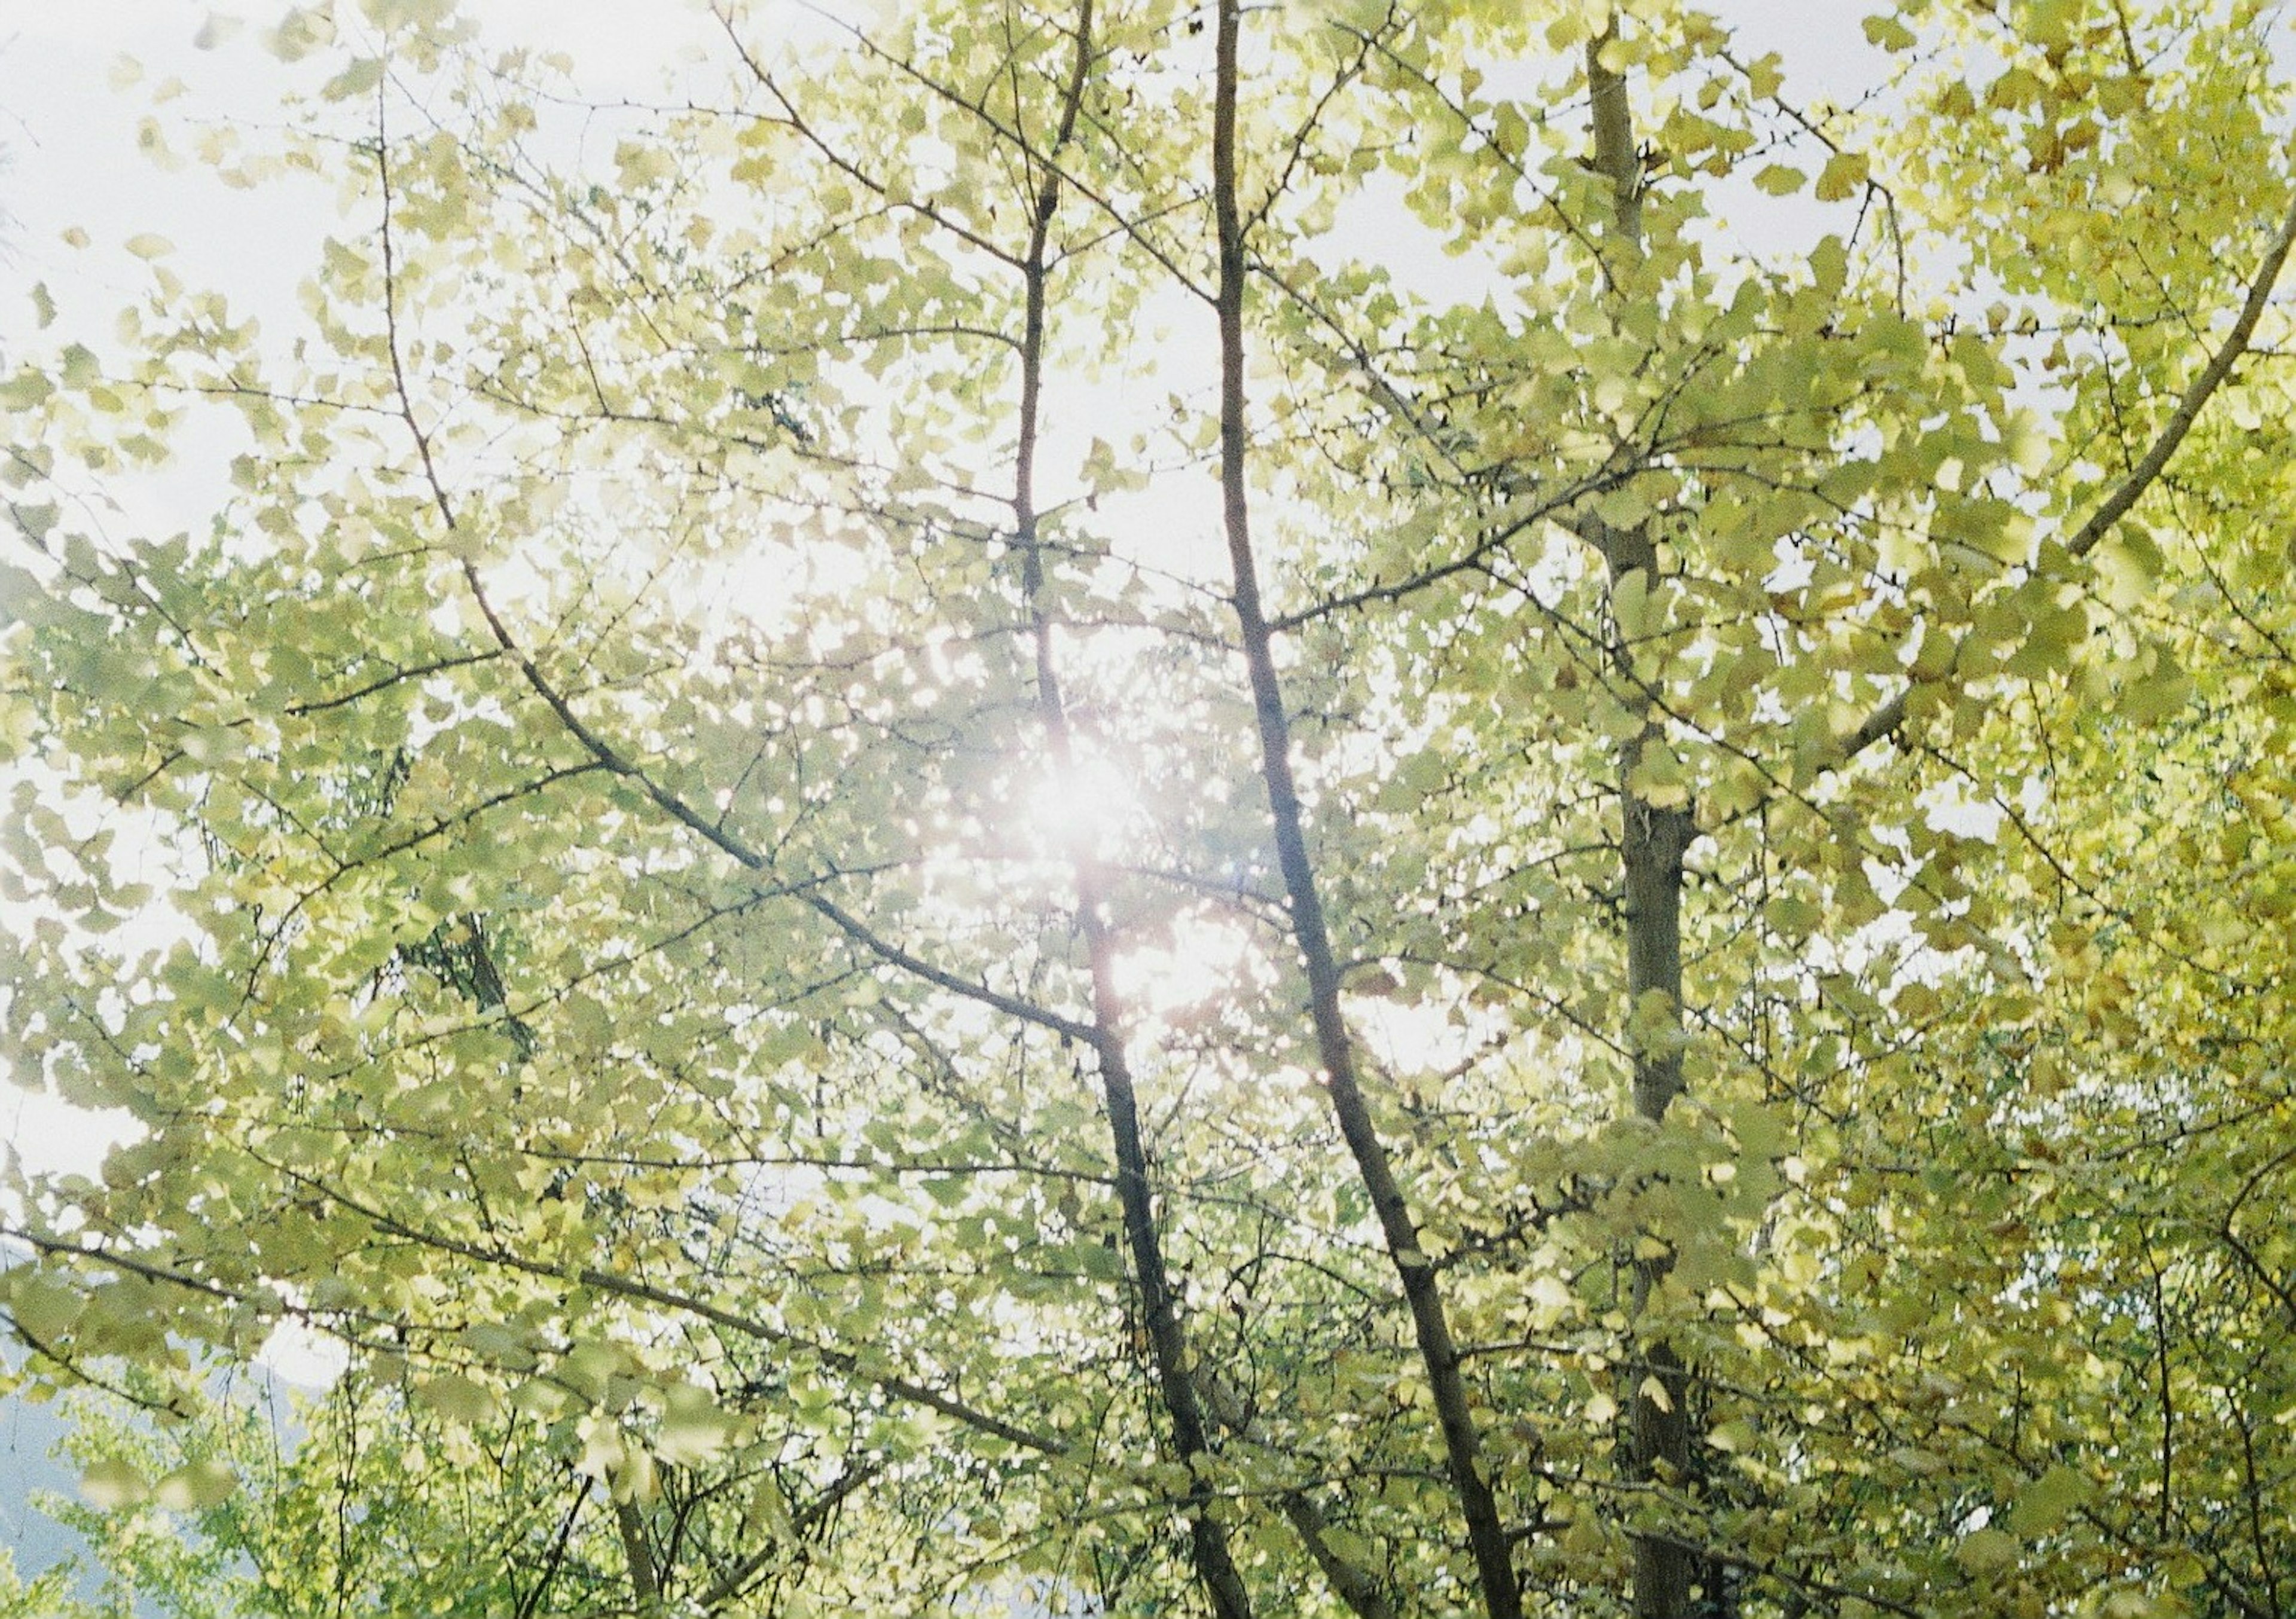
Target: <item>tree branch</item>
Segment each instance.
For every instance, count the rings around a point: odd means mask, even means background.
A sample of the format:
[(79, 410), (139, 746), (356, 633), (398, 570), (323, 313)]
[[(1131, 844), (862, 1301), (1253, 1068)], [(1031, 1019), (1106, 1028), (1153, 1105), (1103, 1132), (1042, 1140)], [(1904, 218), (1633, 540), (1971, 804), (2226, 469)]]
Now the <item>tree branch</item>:
[(2207, 405), (2243, 358), (2296, 239), (2296, 202), (2292, 202), (2252, 280), (2242, 308), (2221, 345), (2185, 390), (2177, 407), (2145, 453), (2065, 544), (2073, 557), (2086, 557), (2159, 478)]
[(1220, 270), (1216, 300), (1220, 341), (1220, 465), (1224, 523), (1273, 831), (1291, 906), (1293, 935), (1306, 970), (1317, 1053), (1333, 1113), (1381, 1227), (1382, 1240), (1405, 1296), (1488, 1619), (1520, 1619), (1523, 1608), (1509, 1542), (1480, 1453), (1480, 1441), (1438, 1276), (1420, 1244), (1418, 1226), (1360, 1087), (1356, 1049), (1341, 1005), (1341, 979), (1307, 839), (1302, 809), (1292, 765), (1290, 723), (1273, 655), (1273, 634), (1262, 604), (1250, 528), (1245, 407), (1243, 302), (1249, 267), (1239, 200), (1237, 137), (1239, 0), (1218, 0), (1212, 175)]
[[(2233, 326), (2202, 370), (2186, 387), (2177, 405), (2145, 452), (2064, 544), (2070, 556), (2085, 560), (2161, 478), (2202, 414), (2243, 356), (2292, 248), (2296, 248), (2296, 202), (2292, 202), (2264, 256)], [(1906, 717), (1910, 683), (1882, 703), (1844, 739), (1835, 769), (1846, 765), (1872, 745), (1894, 735)]]

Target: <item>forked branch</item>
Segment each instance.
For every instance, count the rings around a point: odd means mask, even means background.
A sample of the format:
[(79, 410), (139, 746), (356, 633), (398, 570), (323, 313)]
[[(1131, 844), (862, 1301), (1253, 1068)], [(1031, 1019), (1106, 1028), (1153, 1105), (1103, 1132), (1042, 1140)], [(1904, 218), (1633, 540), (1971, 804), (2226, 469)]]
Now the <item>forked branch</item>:
[(1213, 147), (1214, 205), (1218, 241), (1218, 311), (1220, 348), (1220, 465), (1224, 521), (1241, 637), (1247, 665), (1274, 837), (1291, 906), (1292, 931), (1307, 975), (1317, 1055), (1336, 1120), (1382, 1229), (1382, 1241), (1401, 1283), (1476, 1570), (1478, 1588), (1489, 1619), (1521, 1619), (1521, 1598), (1506, 1533), (1481, 1460), (1480, 1441), (1437, 1273), (1421, 1245), (1417, 1224), (1360, 1086), (1356, 1048), (1341, 1008), (1341, 980), (1323, 907), (1291, 759), (1291, 725), (1273, 654), (1273, 631), (1262, 603), (1250, 523), (1244, 382), (1243, 300), (1249, 269), (1237, 171), (1240, 0), (1218, 0)]

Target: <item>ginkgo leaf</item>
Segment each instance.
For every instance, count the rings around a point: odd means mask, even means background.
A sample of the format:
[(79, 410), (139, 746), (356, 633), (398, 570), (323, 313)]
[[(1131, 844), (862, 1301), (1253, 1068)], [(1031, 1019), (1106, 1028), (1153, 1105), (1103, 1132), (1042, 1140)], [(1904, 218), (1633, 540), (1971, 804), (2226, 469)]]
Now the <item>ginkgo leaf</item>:
[(2093, 1485), (2087, 1476), (2077, 1470), (2062, 1465), (2052, 1468), (2020, 1492), (2007, 1519), (2007, 1528), (2016, 1535), (2030, 1538), (2055, 1528), (2073, 1509), (2084, 1503), (2093, 1492)]
[(1954, 1549), (1955, 1559), (1969, 1573), (1979, 1575), (1994, 1574), (2014, 1566), (2020, 1556), (2020, 1549), (2015, 1538), (1997, 1529), (1983, 1528), (1964, 1536)]
[(139, 1470), (123, 1460), (107, 1460), (94, 1462), (84, 1469), (79, 1479), (79, 1491), (91, 1503), (101, 1509), (112, 1509), (135, 1505), (150, 1498), (151, 1485)]
[(1836, 152), (1829, 156), (1814, 186), (1813, 195), (1821, 201), (1841, 200), (1856, 195), (1864, 188), (1868, 177), (1870, 159), (1863, 153)]
[(447, 1372), (415, 1384), (411, 1397), (420, 1404), (455, 1422), (467, 1424), (483, 1421), (493, 1416), (497, 1405), (495, 1394), (485, 1386), (460, 1373)]
[(695, 1466), (709, 1460), (725, 1447), (735, 1431), (736, 1419), (715, 1407), (707, 1392), (685, 1384), (670, 1388), (653, 1447), (662, 1460), (682, 1466)]
[(185, 1464), (163, 1476), (151, 1486), (151, 1498), (160, 1505), (175, 1511), (197, 1511), (217, 1506), (229, 1500), (238, 1488), (238, 1478), (229, 1463), (217, 1460), (207, 1460)]

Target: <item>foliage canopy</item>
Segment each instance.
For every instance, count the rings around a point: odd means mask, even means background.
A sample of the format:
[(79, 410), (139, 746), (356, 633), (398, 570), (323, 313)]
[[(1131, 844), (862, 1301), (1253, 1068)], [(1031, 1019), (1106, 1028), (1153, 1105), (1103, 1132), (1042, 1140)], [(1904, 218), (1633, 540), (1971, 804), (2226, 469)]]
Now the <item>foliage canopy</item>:
[[(286, 123), (175, 135), (235, 184), (333, 186), (342, 215), (280, 337), (136, 241), (152, 287), (111, 333), (45, 332), (0, 382), (12, 530), (1, 732), (17, 752), (7, 1018), (25, 1079), (141, 1123), (97, 1177), (26, 1181), (0, 1297), (41, 1378), (119, 1380), (184, 1413), (160, 1441), (115, 1436), (90, 1479), (126, 1521), (172, 1507), (246, 1558), (249, 1612), (750, 1614), (959, 1610), (1014, 1590), (1111, 1614), (2276, 1615), (2296, 1601), (2296, 1141), (2287, 927), (2296, 899), (2296, 636), (2283, 266), (2296, 230), (2284, 19), (2251, 0), (1908, 0), (1865, 23), (1889, 70), (1857, 108), (1809, 103), (1712, 15), (1675, 2), (947, 0), (845, 31), (729, 9), (710, 90), (676, 105), (593, 107), (549, 54), (492, 44), (434, 0), (304, 8), (275, 30)], [(193, 1410), (203, 1356), (251, 1357), (283, 1321), (340, 1338), (352, 1362), (288, 1458)], [(125, 533), (104, 495), (216, 435), (231, 421), (230, 493), (186, 534)]]

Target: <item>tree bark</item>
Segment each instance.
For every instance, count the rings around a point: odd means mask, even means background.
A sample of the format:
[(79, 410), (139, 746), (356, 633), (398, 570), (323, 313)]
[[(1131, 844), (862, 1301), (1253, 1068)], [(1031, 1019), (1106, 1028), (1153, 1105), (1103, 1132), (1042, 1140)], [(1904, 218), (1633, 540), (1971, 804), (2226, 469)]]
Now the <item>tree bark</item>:
[[(1079, 840), (1069, 851), (1092, 993), (1091, 1043), (1110, 1125), (1122, 1228), (1136, 1276), (1158, 1391), (1170, 1423), (1174, 1452), (1193, 1474), (1186, 1508), (1193, 1565), (1219, 1619), (1250, 1619), (1252, 1608), (1201, 1468), (1212, 1447), (1190, 1367), (1188, 1344), (1163, 1255), (1124, 1030), (1124, 1010), (1115, 979), (1114, 946), (1106, 918), (1107, 880), (1098, 857)], [(1037, 714), (1054, 769), (1062, 780), (1072, 774), (1075, 748), (1056, 657), (1054, 624), (1046, 603), (1042, 547), (1034, 486), (1042, 394), (1050, 231), (1060, 203), (1059, 154), (1073, 135), (1090, 67), (1094, 0), (1079, 0), (1073, 63), (1055, 132), (1045, 152), (1024, 261), (1024, 327), (1021, 350), (1021, 387), (1013, 505), (1025, 600), (1033, 638)]]
[(654, 1560), (646, 1536), (643, 1516), (634, 1501), (621, 1500), (615, 1503), (614, 1511), (617, 1532), (625, 1554), (636, 1610), (642, 1614), (652, 1614), (659, 1609), (661, 1593)]
[(1436, 1272), (1420, 1246), (1417, 1226), (1360, 1087), (1354, 1044), (1341, 1007), (1341, 977), (1320, 899), (1291, 760), (1289, 723), (1260, 594), (1250, 527), (1244, 390), (1243, 295), (1248, 272), (1238, 188), (1236, 136), (1240, 0), (1220, 0), (1218, 14), (1213, 185), (1218, 245), (1218, 313), (1221, 361), (1220, 466), (1224, 519), (1240, 633), (1249, 674), (1274, 836), (1289, 903), (1293, 936), (1305, 968), (1318, 1058), (1337, 1122), (1376, 1214), (1406, 1300), (1445, 1448), (1447, 1474), (1460, 1505), (1481, 1599), (1490, 1619), (1521, 1619), (1521, 1591), (1497, 1505), (1480, 1458), (1480, 1442)]
[[(1650, 715), (1620, 749), (1621, 857), (1628, 967), (1628, 1026), (1633, 1058), (1632, 1100), (1636, 1115), (1655, 1125), (1682, 1089), (1682, 904), (1685, 854), (1695, 834), (1694, 814), (1687, 805), (1660, 806), (1636, 792), (1634, 777), (1648, 748), (1663, 743), (1657, 718)], [(1692, 1476), (1692, 1436), (1687, 1409), (1688, 1371), (1672, 1345), (1660, 1338), (1645, 1344), (1636, 1361), (1646, 1367), (1629, 1394), (1628, 1476), (1648, 1485), (1677, 1488)], [(1641, 171), (1624, 77), (1603, 65), (1603, 48), (1619, 37), (1616, 16), (1603, 34), (1588, 45), (1587, 59), (1596, 171), (1611, 185), (1611, 242), (1625, 259), (1641, 256)], [(1647, 1533), (1635, 1536), (1633, 1610), (1638, 1619), (1685, 1619), (1691, 1613), (1698, 1562), (1678, 1538)], [(1641, 572), (1647, 588), (1659, 576), (1656, 547), (1646, 529), (1595, 525), (1592, 532), (1604, 555), (1614, 594), (1630, 573)], [(1631, 1314), (1639, 1319), (1666, 1270), (1665, 1259), (1635, 1259)], [(1611, 651), (1631, 690), (1633, 648), (1620, 640)]]

